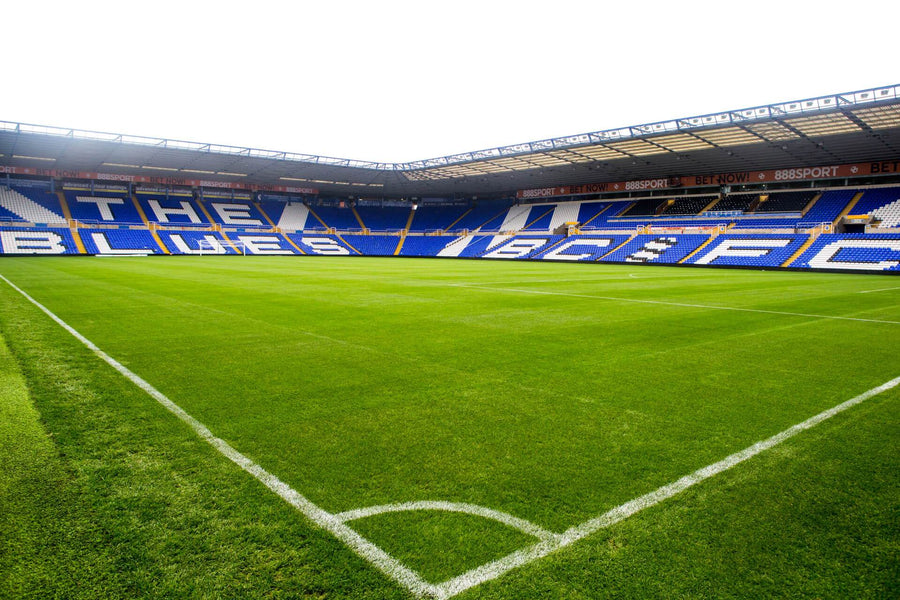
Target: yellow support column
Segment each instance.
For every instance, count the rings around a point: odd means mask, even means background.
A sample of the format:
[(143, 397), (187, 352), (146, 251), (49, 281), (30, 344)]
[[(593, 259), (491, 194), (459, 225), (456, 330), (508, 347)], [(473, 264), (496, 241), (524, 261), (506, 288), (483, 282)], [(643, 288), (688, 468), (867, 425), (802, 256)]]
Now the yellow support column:
[(626, 245), (635, 238), (639, 234), (633, 234), (622, 243), (612, 249), (608, 252), (597, 258), (595, 262), (599, 261), (615, 252)]
[(581, 227), (584, 227), (611, 208), (612, 208), (613, 204), (609, 204), (589, 219), (582, 224), (581, 223)]
[(324, 228), (329, 229), (331, 228), (315, 213), (315, 212), (307, 203), (307, 210), (308, 208), (310, 214), (312, 214), (315, 219), (319, 221)]
[(405, 230), (401, 233), (399, 242), (394, 252), (393, 251), (393, 256), (398, 256), (400, 253), (405, 242), (406, 236)]
[(260, 213), (272, 227), (274, 231), (280, 234), (286, 242), (296, 249), (299, 253), (304, 255), (307, 254), (304, 250), (290, 239), (287, 234), (276, 226), (271, 218), (267, 215), (258, 202), (255, 202), (254, 205)]
[(88, 254), (79, 233), (75, 222), (72, 217), (63, 191), (56, 192), (59, 199), (63, 215), (66, 219), (69, 225), (71, 233), (77, 249), (80, 254)]
[(415, 215), (415, 210), (411, 209), (410, 214), (406, 223), (404, 229), (407, 233), (411, 228), (411, 225)]
[(354, 206), (351, 206), (351, 208), (352, 212), (360, 226), (363, 230), (367, 229), (361, 217)]
[(259, 202), (253, 202), (254, 206), (274, 230), (277, 227), (271, 218), (266, 214)]
[(704, 242), (697, 248), (682, 259), (676, 264), (686, 264), (688, 260), (699, 253), (717, 237), (719, 233), (714, 233)]
[(442, 230), (447, 231), (448, 231), (471, 212), (472, 212), (473, 208), (470, 208), (466, 211), (462, 214), (462, 215), (449, 225)]
[(859, 191), (853, 198), (844, 209), (832, 223), (833, 227), (837, 225), (840, 221), (850, 213), (859, 201), (864, 195), (864, 191)]
[(225, 240), (234, 251), (237, 255), (240, 253), (237, 248), (237, 247), (229, 238), (220, 225), (217, 224), (205, 206), (203, 201), (198, 199), (197, 203), (203, 213), (215, 229), (219, 231)]
[(815, 204), (822, 196), (823, 194), (820, 192), (813, 197), (811, 201), (807, 204), (801, 212), (804, 216)]
[(632, 202), (632, 203), (628, 205), (625, 209), (620, 211), (618, 214), (619, 216), (624, 215), (632, 208), (638, 203), (636, 202)]
[(721, 198), (717, 197), (715, 199), (706, 206), (700, 211), (700, 214), (702, 214), (713, 209), (713, 207), (721, 201)]
[(571, 236), (567, 237), (564, 237), (558, 241), (546, 248), (540, 250), (539, 253), (543, 254), (564, 243), (568, 241), (577, 236)]
[(410, 213), (404, 228), (400, 234), (400, 239), (396, 248), (393, 253), (394, 257), (399, 255), (405, 242), (406, 237), (411, 227), (411, 225), (415, 215), (415, 210), (411, 208)]
[(808, 240), (788, 259), (781, 265), (782, 268), (790, 266), (797, 259), (814, 243), (818, 236), (818, 232), (810, 235)]
[(363, 254), (354, 247), (344, 240), (344, 238), (340, 235), (336, 233), (334, 235), (349, 248), (355, 252), (360, 255), (362, 255)]
[(533, 225), (542, 218), (548, 214), (555, 210), (555, 206), (554, 208), (551, 208), (529, 223), (522, 229), (523, 231), (527, 229)]
[(131, 194), (130, 196), (135, 207), (144, 224), (148, 229), (157, 245), (164, 254), (169, 255), (171, 254), (156, 231), (151, 225), (135, 194)]

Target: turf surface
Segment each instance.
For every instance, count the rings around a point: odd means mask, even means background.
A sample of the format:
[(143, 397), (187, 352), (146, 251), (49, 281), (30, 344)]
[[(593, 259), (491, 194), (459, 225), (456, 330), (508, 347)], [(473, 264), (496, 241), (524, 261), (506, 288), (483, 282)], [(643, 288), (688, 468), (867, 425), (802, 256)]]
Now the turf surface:
[[(239, 450), (332, 514), (374, 505), (429, 500), (471, 503), (510, 514), (559, 533), (900, 375), (900, 290), (892, 288), (889, 276), (419, 259), (181, 257), (112, 259), (3, 258), (0, 272)], [(0, 329), (10, 349), (1, 363), (15, 392), (3, 391), (2, 459), (13, 467), (2, 480), (3, 532), (0, 596), (405, 597), (404, 591), (213, 450), (4, 283), (0, 288)], [(466, 598), (573, 597), (896, 597), (898, 593), (900, 470), (897, 446), (897, 387), (738, 467), (592, 537), (462, 594)], [(352, 527), (432, 582), (448, 579), (535, 541), (499, 523), (459, 513), (414, 511), (353, 520)]]

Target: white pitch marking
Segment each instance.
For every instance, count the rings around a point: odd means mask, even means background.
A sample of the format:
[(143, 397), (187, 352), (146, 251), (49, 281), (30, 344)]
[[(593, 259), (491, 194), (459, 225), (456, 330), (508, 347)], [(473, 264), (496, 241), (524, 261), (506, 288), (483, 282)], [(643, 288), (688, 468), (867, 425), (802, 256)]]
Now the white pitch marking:
[(513, 569), (536, 560), (619, 522), (646, 508), (651, 507), (701, 482), (727, 470), (842, 412), (900, 384), (900, 377), (897, 377), (768, 438), (653, 491), (616, 507), (597, 517), (573, 527), (554, 539), (544, 541), (477, 568), (438, 585), (440, 599), (446, 599), (477, 585), (496, 578)]
[(872, 293), (885, 291), (896, 290), (900, 289), (900, 287), (890, 287), (892, 288), (887, 288), (871, 290), (868, 290), (857, 292), (863, 294), (868, 293)]
[(780, 315), (861, 322), (900, 325), (900, 321), (896, 321), (839, 316), (803, 313), (734, 307), (685, 303), (666, 301), (639, 299), (574, 293), (508, 288), (502, 288), (463, 284), (450, 284), (454, 287), (502, 292), (571, 297), (624, 302), (694, 308)]
[(443, 511), (465, 513), (497, 521), (543, 541), (559, 538), (559, 534), (554, 533), (528, 521), (503, 512), (477, 505), (466, 503), (459, 503), (440, 501), (417, 501), (410, 502), (375, 506), (347, 511), (333, 516), (343, 522), (394, 512), (400, 512), (422, 510)]
[(334, 515), (322, 509), (275, 476), (216, 436), (206, 427), (146, 381), (110, 356), (48, 309), (1, 274), (0, 278), (121, 374), (147, 393), (186, 424), (198, 435), (230, 460), (254, 477), (316, 524), (329, 532), (390, 577), (418, 596), (437, 596), (437, 588), (422, 579), (419, 575), (361, 536)]
[[(440, 584), (431, 584), (344, 524), (353, 515), (381, 507), (346, 512), (335, 515), (320, 508), (288, 485), (219, 438), (215, 437), (212, 432), (147, 382), (111, 357), (4, 276), (0, 278), (101, 358), (183, 421), (204, 440), (318, 525), (331, 533), (383, 572), (418, 596), (445, 600), (475, 586), (498, 577), (511, 570), (534, 561), (619, 522), (646, 508), (651, 507), (703, 481), (729, 469), (844, 411), (900, 384), (900, 376), (732, 455), (610, 510), (603, 514), (571, 528), (562, 534), (546, 533), (550, 536), (538, 543), (476, 568)], [(636, 300), (637, 302), (656, 303), (662, 302)], [(500, 512), (476, 507), (490, 513)], [(451, 507), (457, 503), (445, 503)]]
[[(557, 283), (566, 282), (589, 283), (605, 283), (620, 280), (626, 278), (623, 276), (612, 276), (599, 278), (595, 277), (587, 278), (568, 278), (546, 279), (522, 279), (498, 281), (479, 281), (472, 283), (441, 283), (441, 285), (448, 285), (454, 287), (472, 287), (492, 285), (499, 285), (541, 283)], [(628, 277), (641, 278), (662, 278), (666, 276), (660, 276), (645, 274), (640, 274), (640, 277), (633, 273)]]

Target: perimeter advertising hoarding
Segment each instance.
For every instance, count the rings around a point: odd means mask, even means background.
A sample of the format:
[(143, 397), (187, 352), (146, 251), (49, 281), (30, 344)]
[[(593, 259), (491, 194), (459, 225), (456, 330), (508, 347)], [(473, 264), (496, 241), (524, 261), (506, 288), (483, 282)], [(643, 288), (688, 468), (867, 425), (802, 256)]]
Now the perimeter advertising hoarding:
[(278, 192), (314, 195), (318, 194), (318, 189), (312, 188), (266, 185), (191, 179), (175, 177), (159, 177), (86, 172), (7, 166), (0, 166), (0, 174), (10, 174), (58, 178), (81, 179), (100, 181), (113, 181), (170, 186), (205, 187), (240, 190)]
[(900, 160), (896, 160), (833, 166), (807, 167), (760, 171), (749, 171), (708, 175), (671, 177), (631, 181), (602, 183), (519, 190), (516, 195), (520, 199), (527, 199), (608, 192), (639, 191), (685, 187), (750, 184), (841, 178), (900, 173)]

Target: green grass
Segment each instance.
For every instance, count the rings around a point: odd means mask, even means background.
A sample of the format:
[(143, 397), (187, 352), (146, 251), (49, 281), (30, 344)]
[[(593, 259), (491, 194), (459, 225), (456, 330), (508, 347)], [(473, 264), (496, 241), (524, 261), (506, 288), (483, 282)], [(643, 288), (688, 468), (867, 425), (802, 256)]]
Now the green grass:
[[(559, 533), (900, 375), (900, 291), (857, 292), (891, 287), (883, 276), (507, 262), (356, 258), (187, 257), (131, 259), (4, 258), (0, 272), (245, 454), (329, 512), (418, 500), (466, 502), (508, 513)], [(409, 594), (239, 469), (3, 283), (0, 287), (0, 331), (10, 350), (0, 352), (0, 460), (0, 597), (226, 597), (405, 598)], [(846, 597), (888, 598), (900, 596), (900, 457), (897, 452), (900, 389), (895, 388), (736, 468), (606, 530), (462, 594), (463, 598)], [(534, 539), (497, 523), (462, 514), (416, 511), (352, 521), (353, 528), (431, 581), (439, 582), (531, 543)], [(713, 310), (710, 305), (769, 312)]]

